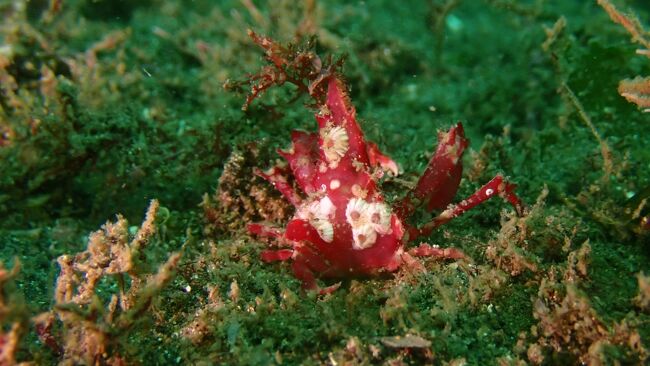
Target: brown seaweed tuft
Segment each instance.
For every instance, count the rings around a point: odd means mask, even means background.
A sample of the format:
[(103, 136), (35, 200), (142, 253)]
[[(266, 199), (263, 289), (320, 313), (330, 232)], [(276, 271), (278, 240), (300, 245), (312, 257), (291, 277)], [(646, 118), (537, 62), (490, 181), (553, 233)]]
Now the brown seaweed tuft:
[[(640, 21), (634, 14), (621, 12), (608, 0), (598, 0), (598, 4), (607, 12), (613, 22), (617, 23), (624, 27), (628, 33), (632, 36), (632, 42), (639, 44), (643, 47), (637, 50), (637, 54), (650, 58), (650, 33), (644, 29)], [(644, 112), (650, 112), (650, 77), (644, 77), (638, 76), (632, 79), (624, 79), (619, 84), (618, 91), (628, 102), (636, 104)]]
[[(60, 272), (56, 282), (54, 309), (38, 316), (35, 320), (37, 331), (42, 342), (60, 354), (62, 365), (87, 364), (105, 364), (114, 365), (123, 364), (128, 357), (120, 348), (120, 339), (129, 333), (153, 305), (156, 297), (171, 280), (181, 258), (181, 253), (174, 253), (153, 273), (148, 273), (143, 252), (151, 242), (156, 230), (155, 219), (160, 206), (157, 200), (151, 200), (145, 219), (134, 235), (130, 234), (127, 220), (119, 214), (115, 222), (107, 222), (101, 229), (90, 234), (86, 250), (75, 255), (63, 255), (58, 258)], [(108, 291), (111, 297), (97, 290), (110, 280), (116, 281), (117, 291)], [(57, 333), (54, 329), (55, 324), (59, 328)]]
[(569, 253), (565, 270), (554, 267), (550, 268), (546, 277), (542, 279), (537, 296), (533, 301), (533, 317), (539, 321), (531, 330), (531, 335), (536, 341), (530, 343), (526, 351), (528, 360), (535, 365), (550, 363), (577, 363), (591, 365), (609, 365), (611, 352), (619, 351), (619, 358), (642, 364), (648, 359), (649, 354), (641, 342), (641, 338), (633, 323), (625, 320), (609, 325), (602, 319), (579, 288), (581, 281), (587, 278), (588, 257), (591, 250), (589, 243), (585, 241), (580, 248)]
[(267, 185), (263, 179), (253, 174), (253, 170), (257, 165), (260, 159), (260, 150), (253, 142), (233, 151), (225, 164), (214, 195), (204, 194), (202, 205), (206, 222), (204, 230), (207, 234), (243, 230), (248, 222), (261, 220), (273, 223), (278, 223), (287, 219), (294, 210), (273, 188)]
[(28, 319), (26, 311), (21, 299), (17, 297), (13, 287), (13, 281), (18, 274), (21, 266), (19, 261), (15, 258), (13, 267), (10, 271), (4, 264), (1, 260), (0, 262), (0, 366), (6, 366), (18, 365), (17, 354), (20, 342), (26, 330), (28, 323)]

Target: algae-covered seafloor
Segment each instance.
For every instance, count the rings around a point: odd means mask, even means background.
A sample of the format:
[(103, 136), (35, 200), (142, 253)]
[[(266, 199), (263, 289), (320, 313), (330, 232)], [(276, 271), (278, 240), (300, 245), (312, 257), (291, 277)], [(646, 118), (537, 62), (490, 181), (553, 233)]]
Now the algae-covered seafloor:
[[(441, 0), (401, 1), (216, 1), (0, 0), (0, 273), (0, 366), (16, 364), (301, 364), (596, 365), (648, 363), (650, 339), (650, 133), (650, 33), (650, 7), (647, 1)], [(435, 148), (436, 132), (462, 120), (470, 142), (457, 201), (468, 196), (498, 173), (508, 176), (529, 208), (521, 218), (499, 199), (489, 201), (433, 232), (426, 242), (460, 249), (469, 257), (460, 261), (422, 259), (423, 271), (406, 266), (382, 278), (347, 279), (330, 295), (304, 294), (288, 263), (262, 264), (259, 253), (269, 244), (246, 233), (246, 223), (264, 221), (284, 225), (293, 210), (252, 168), (269, 168), (278, 157), (274, 149), (289, 146), (291, 129), (315, 130), (313, 101), (291, 83), (271, 88), (242, 111), (248, 90), (247, 79), (269, 66), (263, 52), (247, 35), (247, 28), (280, 41), (293, 52), (314, 52), (324, 60), (338, 60), (364, 133), (399, 164), (401, 175), (380, 180), (389, 202), (415, 183)], [(434, 214), (422, 211), (414, 222), (424, 223)]]

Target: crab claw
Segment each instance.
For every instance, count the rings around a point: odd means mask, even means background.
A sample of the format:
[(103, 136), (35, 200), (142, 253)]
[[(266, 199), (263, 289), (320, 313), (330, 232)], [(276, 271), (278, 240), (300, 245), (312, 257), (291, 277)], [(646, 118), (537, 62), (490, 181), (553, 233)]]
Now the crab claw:
[(402, 219), (408, 218), (419, 205), (426, 203), (427, 210), (444, 209), (451, 202), (457, 191), (460, 183), (462, 172), (462, 155), (468, 144), (462, 124), (459, 122), (448, 131), (438, 133), (438, 146), (426, 169), (418, 181), (415, 188), (408, 193), (403, 199), (396, 204), (395, 209), (398, 216)]
[(294, 190), (287, 178), (290, 173), (287, 167), (275, 166), (266, 171), (256, 168), (254, 170), (254, 174), (268, 181), (292, 204), (296, 207), (300, 205), (301, 201), (301, 198)]
[(398, 175), (399, 171), (397, 164), (389, 157), (385, 155), (381, 152), (376, 144), (372, 142), (367, 142), (367, 149), (369, 160), (370, 165), (374, 167), (380, 167), (384, 171), (388, 171), (391, 175), (396, 176)]

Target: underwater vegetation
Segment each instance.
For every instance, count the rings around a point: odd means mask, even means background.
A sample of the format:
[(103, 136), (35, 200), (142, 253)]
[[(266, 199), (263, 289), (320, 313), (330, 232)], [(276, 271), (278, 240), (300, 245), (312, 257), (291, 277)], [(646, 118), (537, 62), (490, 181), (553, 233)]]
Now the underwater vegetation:
[[(650, 356), (650, 158), (648, 61), (650, 8), (645, 1), (427, 0), (409, 2), (316, 0), (263, 2), (255, 0), (194, 1), (17, 0), (0, 3), (0, 365), (272, 364), (345, 365), (388, 364), (476, 365), (648, 364)], [(495, 201), (475, 205), (497, 194), (513, 205)], [(320, 130), (311, 132), (315, 115)]]
[[(636, 50), (637, 54), (650, 57), (650, 38), (638, 19), (632, 14), (625, 14), (619, 11), (612, 3), (606, 0), (597, 1), (609, 15), (613, 21), (622, 25), (631, 36), (634, 43), (639, 43), (643, 48)], [(620, 81), (618, 89), (619, 93), (629, 101), (642, 108), (644, 112), (650, 112), (650, 78), (638, 76), (633, 79), (627, 79)]]

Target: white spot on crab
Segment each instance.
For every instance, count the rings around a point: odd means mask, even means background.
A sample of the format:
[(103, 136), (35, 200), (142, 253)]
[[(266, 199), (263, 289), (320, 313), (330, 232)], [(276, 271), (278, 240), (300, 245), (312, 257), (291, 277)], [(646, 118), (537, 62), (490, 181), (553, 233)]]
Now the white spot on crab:
[(322, 116), (327, 116), (331, 114), (330, 110), (329, 109), (326, 105), (322, 105), (320, 109), (319, 110), (319, 114)]
[(310, 224), (316, 229), (319, 235), (324, 242), (330, 243), (333, 241), (333, 237), (334, 231), (332, 223), (330, 221), (322, 219), (314, 219), (310, 220)]
[(322, 143), (322, 148), (326, 159), (331, 165), (334, 164), (335, 166), (348, 150), (349, 146), (349, 138), (344, 128), (339, 126), (335, 126), (337, 127), (325, 128), (321, 131)]
[(370, 222), (374, 229), (376, 231), (380, 234), (387, 234), (391, 232), (391, 212), (389, 207), (385, 203), (381, 202), (377, 202), (370, 205)]
[(296, 165), (299, 167), (305, 167), (309, 165), (310, 161), (308, 157), (304, 156), (300, 156), (296, 161)]
[(492, 189), (487, 189), (485, 192), (487, 196), (491, 196), (494, 192), (494, 190)]
[(353, 249), (365, 249), (371, 247), (376, 242), (377, 234), (385, 235), (391, 233), (391, 213), (390, 209), (385, 203), (381, 202), (369, 203), (363, 199), (353, 198), (348, 203), (346, 210), (346, 218), (352, 229)]
[(336, 208), (332, 202), (329, 197), (325, 196), (318, 201), (315, 201), (316, 205), (314, 206), (314, 210), (316, 218), (324, 219), (328, 219), (334, 216)]
[(358, 228), (354, 228), (352, 232), (353, 238), (353, 249), (360, 250), (372, 247), (375, 243), (377, 238), (377, 232), (369, 225), (365, 225)]
[(283, 149), (282, 148), (281, 153), (289, 155), (291, 155), (295, 154), (295, 149), (293, 144), (287, 149)]
[(367, 165), (361, 162), (356, 159), (353, 159), (352, 161), (352, 165), (355, 169), (357, 172), (361, 172), (365, 170)]
[(440, 213), (439, 217), (443, 219), (447, 219), (452, 218), (454, 217), (455, 205), (451, 204), (441, 213)]
[(304, 220), (307, 220), (317, 231), (320, 237), (326, 242), (331, 243), (333, 239), (333, 226), (330, 220), (335, 214), (336, 208), (328, 196), (323, 196), (320, 200), (316, 200), (304, 205), (297, 211), (296, 216)]
[(383, 234), (390, 232), (390, 226), (391, 210), (385, 203), (381, 202), (369, 203), (361, 198), (353, 198), (348, 203), (346, 210), (346, 217), (349, 224), (354, 228), (369, 225), (375, 229), (378, 233)]
[(353, 229), (361, 227), (369, 224), (370, 212), (370, 206), (365, 200), (357, 198), (352, 198), (348, 203), (346, 209), (346, 217), (347, 221)]
[(354, 184), (351, 188), (351, 193), (356, 197), (361, 199), (365, 199), (368, 193), (367, 190), (366, 190), (362, 188), (358, 184)]
[(331, 190), (335, 190), (339, 188), (340, 186), (340, 181), (336, 179), (332, 179), (334, 180), (331, 180), (329, 186)]

